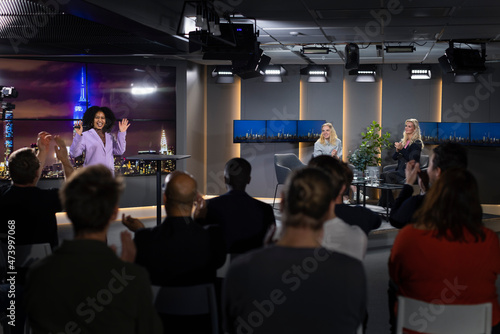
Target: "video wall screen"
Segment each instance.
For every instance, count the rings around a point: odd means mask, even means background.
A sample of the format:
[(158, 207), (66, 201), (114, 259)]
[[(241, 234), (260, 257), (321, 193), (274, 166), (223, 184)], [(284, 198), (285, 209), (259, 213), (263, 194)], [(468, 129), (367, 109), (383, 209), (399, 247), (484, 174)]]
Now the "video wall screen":
[(427, 144), (437, 144), (439, 140), (438, 129), (438, 122), (420, 122), (419, 124), (421, 132), (422, 140)]
[[(5, 174), (7, 157), (12, 151), (35, 144), (38, 132), (45, 131), (60, 135), (70, 147), (74, 135), (73, 128), (74, 122), (81, 119), (86, 109), (91, 106), (105, 106), (111, 109), (118, 120), (128, 118), (131, 124), (127, 132), (127, 146), (124, 156), (115, 158), (115, 164), (126, 156), (137, 155), (139, 151), (167, 151), (176, 154), (176, 100), (175, 96), (176, 72), (174, 67), (126, 65), (7, 59), (0, 61), (0, 86), (8, 88), (14, 87), (18, 93), (18, 97), (0, 95), (3, 104), (0, 137), (0, 176)], [(49, 169), (58, 163), (52, 154), (48, 157), (47, 164)], [(114, 124), (113, 135), (118, 131), (118, 124)], [(143, 171), (150, 169), (155, 166), (143, 167)]]
[(326, 123), (324, 120), (303, 120), (298, 122), (298, 138), (300, 142), (313, 142), (317, 141), (320, 137), (322, 129), (322, 125)]
[(321, 136), (321, 126), (326, 122), (323, 120), (233, 120), (233, 143), (251, 143), (274, 142), (315, 142)]
[(257, 143), (266, 141), (266, 120), (233, 120), (233, 143)]
[(296, 120), (270, 120), (266, 122), (267, 136), (267, 142), (298, 142), (297, 129), (298, 124)]
[(470, 139), (472, 145), (489, 146), (500, 146), (500, 123), (470, 123)]
[(483, 146), (500, 146), (500, 123), (463, 123), (441, 122), (420, 122), (422, 138), (425, 144), (439, 144), (447, 142), (454, 142), (466, 145)]
[(449, 142), (453, 142), (466, 144), (470, 142), (470, 134), (469, 123), (439, 123), (438, 128), (438, 143)]

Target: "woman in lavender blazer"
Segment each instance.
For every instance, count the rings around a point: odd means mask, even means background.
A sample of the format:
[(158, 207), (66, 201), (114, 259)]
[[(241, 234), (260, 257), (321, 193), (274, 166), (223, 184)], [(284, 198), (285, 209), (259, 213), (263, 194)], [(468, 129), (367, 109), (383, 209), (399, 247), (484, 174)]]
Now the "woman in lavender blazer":
[(110, 134), (111, 129), (115, 123), (116, 119), (112, 111), (108, 107), (91, 106), (84, 114), (83, 121), (79, 121), (75, 127), (75, 135), (69, 152), (71, 157), (77, 157), (85, 153), (84, 166), (98, 164), (102, 164), (109, 168), (114, 176), (114, 162), (113, 155), (121, 155), (125, 152), (126, 146), (126, 132), (130, 124), (126, 118), (119, 122), (119, 131), (116, 137)]

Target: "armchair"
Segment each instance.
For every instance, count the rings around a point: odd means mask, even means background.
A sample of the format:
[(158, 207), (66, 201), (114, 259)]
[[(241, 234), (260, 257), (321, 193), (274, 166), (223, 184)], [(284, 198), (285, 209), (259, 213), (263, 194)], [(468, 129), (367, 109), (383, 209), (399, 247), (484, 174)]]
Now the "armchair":
[(273, 202), (273, 209), (275, 203), (277, 191), (279, 185), (284, 184), (288, 176), (293, 169), (303, 168), (305, 165), (295, 154), (291, 153), (287, 153), (283, 154), (274, 154), (274, 162), (277, 181), (277, 184), (275, 188), (275, 192)]

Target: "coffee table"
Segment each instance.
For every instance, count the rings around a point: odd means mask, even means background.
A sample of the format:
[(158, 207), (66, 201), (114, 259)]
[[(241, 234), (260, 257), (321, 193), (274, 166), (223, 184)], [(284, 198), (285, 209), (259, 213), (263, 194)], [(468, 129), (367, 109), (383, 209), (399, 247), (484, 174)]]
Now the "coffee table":
[[(357, 196), (356, 200), (357, 204), (360, 204), (360, 188), (363, 187), (363, 194), (366, 194), (366, 188), (380, 189), (381, 191), (385, 191), (388, 197), (388, 192), (393, 190), (402, 189), (404, 185), (398, 184), (392, 184), (382, 183), (378, 182), (374, 183), (370, 180), (362, 178), (362, 179), (353, 180), (352, 185), (356, 186), (356, 190)], [(386, 217), (388, 220), (390, 209), (388, 205), (386, 208)], [(363, 195), (363, 207), (367, 206), (366, 205), (366, 199)]]

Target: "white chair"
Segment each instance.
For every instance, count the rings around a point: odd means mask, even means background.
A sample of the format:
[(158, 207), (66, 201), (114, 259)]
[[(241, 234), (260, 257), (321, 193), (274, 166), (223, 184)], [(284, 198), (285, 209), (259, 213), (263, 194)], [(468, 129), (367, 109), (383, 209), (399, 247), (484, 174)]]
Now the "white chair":
[(398, 296), (398, 308), (396, 334), (403, 334), (403, 327), (420, 333), (437, 334), (490, 334), (492, 323), (492, 307), (491, 303), (475, 304), (470, 305), (436, 304), (429, 303), (406, 297)]

